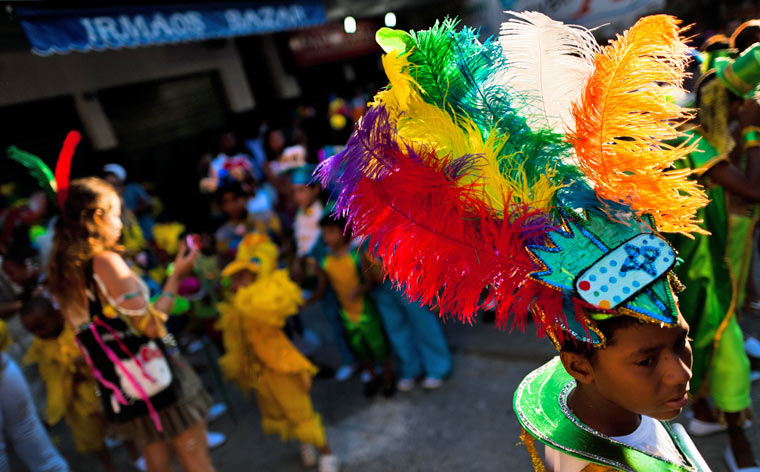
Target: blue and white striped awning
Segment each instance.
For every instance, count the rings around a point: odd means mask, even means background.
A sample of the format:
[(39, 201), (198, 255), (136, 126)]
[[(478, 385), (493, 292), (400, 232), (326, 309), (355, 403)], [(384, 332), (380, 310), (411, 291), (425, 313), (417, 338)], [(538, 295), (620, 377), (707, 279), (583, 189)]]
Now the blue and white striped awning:
[(306, 27), (326, 22), (325, 10), (321, 0), (299, 0), (298, 1), (270, 3), (249, 2), (237, 3), (99, 8), (63, 9), (16, 8), (21, 24), (30, 42), (33, 52), (40, 55), (65, 54), (71, 51), (84, 52), (94, 50), (117, 49), (267, 33)]

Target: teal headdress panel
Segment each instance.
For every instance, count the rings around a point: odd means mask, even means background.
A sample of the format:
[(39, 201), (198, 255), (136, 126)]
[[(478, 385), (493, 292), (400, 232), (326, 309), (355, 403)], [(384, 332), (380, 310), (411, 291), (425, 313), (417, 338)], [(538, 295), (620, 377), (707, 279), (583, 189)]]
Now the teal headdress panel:
[[(583, 215), (565, 207), (558, 211), (563, 224), (549, 234), (550, 245), (531, 245), (528, 249), (543, 269), (532, 274), (533, 278), (586, 302), (588, 310), (612, 311), (654, 322), (659, 322), (671, 325), (676, 323), (678, 318), (678, 308), (669, 278), (669, 270), (675, 265), (676, 253), (665, 239), (653, 233), (646, 223), (633, 218), (632, 214), (620, 213), (611, 216), (598, 210), (586, 210)], [(578, 321), (571, 310), (567, 310), (566, 324), (560, 327), (578, 340), (597, 344), (605, 342), (599, 333)]]

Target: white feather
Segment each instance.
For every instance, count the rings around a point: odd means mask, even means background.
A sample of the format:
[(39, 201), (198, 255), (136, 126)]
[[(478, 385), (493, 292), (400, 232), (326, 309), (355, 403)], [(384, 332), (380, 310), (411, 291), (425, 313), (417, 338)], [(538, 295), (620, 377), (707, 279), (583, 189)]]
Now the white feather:
[(586, 82), (594, 70), (594, 57), (600, 49), (590, 30), (580, 26), (563, 24), (537, 12), (518, 12), (507, 11), (514, 17), (502, 24), (499, 38), (508, 66), (496, 81), (525, 96), (527, 102), (535, 107), (538, 119), (528, 120), (533, 129), (550, 127), (561, 134), (575, 129), (571, 114), (571, 104), (579, 98)]

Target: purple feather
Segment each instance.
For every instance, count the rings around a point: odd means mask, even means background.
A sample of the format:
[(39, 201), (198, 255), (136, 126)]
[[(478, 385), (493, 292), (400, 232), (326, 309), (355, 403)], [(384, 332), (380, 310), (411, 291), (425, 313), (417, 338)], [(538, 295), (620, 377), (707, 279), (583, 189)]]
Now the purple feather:
[[(376, 105), (368, 110), (357, 124), (344, 150), (320, 164), (315, 173), (325, 188), (333, 188), (332, 196), (336, 201), (335, 214), (345, 214), (350, 206), (350, 198), (361, 179), (365, 177), (375, 180), (381, 180), (397, 168), (397, 156), (402, 154), (413, 160), (421, 159), (418, 152), (410, 145), (404, 144), (402, 150), (395, 125), (390, 119), (388, 110), (383, 105)], [(469, 154), (455, 157), (447, 162), (441, 162), (442, 166), (439, 170), (454, 181), (473, 170), (474, 155)], [(433, 150), (424, 149), (429, 152)]]
[[(335, 213), (343, 214), (349, 208), (350, 198), (361, 179), (365, 177), (375, 180), (380, 180), (393, 171), (396, 166), (395, 156), (401, 151), (393, 123), (391, 123), (388, 111), (382, 106), (376, 106), (369, 109), (357, 124), (347, 144), (346, 149), (322, 163), (316, 170), (316, 174), (324, 186), (333, 188), (333, 197), (336, 201)], [(407, 151), (410, 155), (417, 156), (414, 150), (407, 146)]]

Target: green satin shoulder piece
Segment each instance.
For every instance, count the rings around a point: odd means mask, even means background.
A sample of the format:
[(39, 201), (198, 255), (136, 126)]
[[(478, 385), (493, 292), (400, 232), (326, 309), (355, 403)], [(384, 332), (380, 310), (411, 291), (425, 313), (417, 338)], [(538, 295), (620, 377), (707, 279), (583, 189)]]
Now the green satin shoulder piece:
[(699, 169), (705, 167), (709, 169), (717, 161), (726, 159), (727, 155), (720, 155), (716, 148), (704, 138), (698, 128), (695, 128), (684, 132), (685, 136), (690, 144), (696, 144), (695, 150), (689, 154), (688, 158), (693, 169)]
[(567, 397), (575, 386), (575, 381), (564, 369), (557, 356), (549, 362), (525, 377), (518, 387), (514, 397), (514, 409), (520, 422), (527, 432), (544, 444), (584, 461), (611, 467), (628, 472), (644, 471), (669, 472), (706, 472), (710, 470), (699, 467), (696, 457), (701, 457), (698, 452), (688, 450), (687, 442), (675, 435), (667, 423), (663, 424), (688, 465), (679, 465), (654, 456), (644, 451), (614, 440), (592, 429), (580, 422), (567, 405)]

